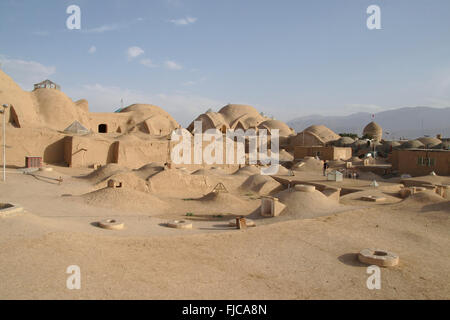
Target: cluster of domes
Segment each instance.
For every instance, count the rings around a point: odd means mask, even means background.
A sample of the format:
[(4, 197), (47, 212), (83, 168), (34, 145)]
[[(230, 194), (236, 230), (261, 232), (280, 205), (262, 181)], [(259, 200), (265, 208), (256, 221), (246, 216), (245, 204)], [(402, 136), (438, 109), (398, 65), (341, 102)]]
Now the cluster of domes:
[(261, 114), (253, 107), (248, 105), (234, 104), (228, 104), (222, 108), (217, 112), (213, 112), (209, 111), (197, 117), (187, 128), (190, 132), (194, 131), (196, 121), (200, 121), (202, 124), (202, 130), (203, 132), (210, 129), (217, 129), (223, 132), (229, 129), (237, 130), (238, 129), (246, 130), (251, 129), (266, 129), (269, 133), (274, 129), (279, 129), (279, 136), (288, 136), (296, 133), (287, 124), (281, 121), (268, 118)]

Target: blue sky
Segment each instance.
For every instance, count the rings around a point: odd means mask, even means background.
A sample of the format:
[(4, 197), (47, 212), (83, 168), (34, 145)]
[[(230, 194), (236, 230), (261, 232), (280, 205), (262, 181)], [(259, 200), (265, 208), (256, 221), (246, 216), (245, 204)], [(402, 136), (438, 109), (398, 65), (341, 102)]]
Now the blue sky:
[[(184, 125), (209, 108), (216, 110), (228, 103), (250, 104), (282, 121), (309, 114), (337, 115), (363, 111), (374, 112), (399, 107), (423, 105), (441, 107), (450, 107), (450, 1), (378, 0), (281, 1), (269, 0), (101, 0), (63, 1), (1, 0), (0, 5), (0, 58), (3, 70), (25, 89), (30, 91), (33, 82), (49, 78), (60, 84), (64, 92), (75, 100), (85, 98), (89, 100), (91, 111), (112, 111), (119, 107), (121, 97), (126, 105), (137, 102), (159, 104)], [(381, 7), (381, 30), (370, 30), (366, 27), (367, 7), (373, 3)], [(81, 7), (81, 30), (68, 30), (66, 8), (73, 4)]]

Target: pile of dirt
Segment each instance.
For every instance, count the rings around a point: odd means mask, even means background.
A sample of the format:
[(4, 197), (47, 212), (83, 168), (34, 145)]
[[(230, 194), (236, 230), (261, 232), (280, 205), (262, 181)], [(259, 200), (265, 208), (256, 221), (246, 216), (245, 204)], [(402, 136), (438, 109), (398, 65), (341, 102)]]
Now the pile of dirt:
[(358, 179), (365, 180), (373, 181), (374, 180), (378, 181), (383, 180), (382, 177), (372, 172), (359, 172), (359, 176)]
[(288, 176), (290, 172), (290, 170), (289, 170), (283, 166), (281, 165), (278, 166), (278, 172), (274, 175)]
[(174, 169), (168, 169), (155, 174), (148, 179), (149, 185), (151, 192), (167, 194), (168, 195), (178, 197), (191, 197), (197, 195), (205, 194), (206, 192), (211, 191), (214, 186), (208, 182), (208, 175), (191, 175), (185, 174), (182, 170)]
[(118, 164), (111, 163), (103, 166), (92, 172), (91, 173), (84, 177), (85, 178), (89, 180), (93, 183), (96, 184), (102, 181), (107, 179), (113, 175), (120, 173), (131, 171), (129, 169), (125, 167)]
[(405, 205), (412, 204), (418, 204), (422, 205), (429, 204), (437, 203), (441, 202), (446, 201), (445, 199), (433, 191), (431, 190), (426, 190), (424, 191), (418, 192), (410, 196), (403, 201), (404, 206)]
[(238, 214), (245, 215), (251, 212), (260, 204), (255, 201), (251, 201), (242, 199), (237, 196), (230, 193), (224, 192), (210, 192), (202, 197), (195, 200), (196, 203), (201, 205), (207, 207), (210, 212), (217, 214), (219, 213), (224, 214)]
[(148, 193), (144, 193), (128, 189), (120, 188), (116, 189), (110, 188), (105, 188), (82, 195), (81, 198), (89, 205), (120, 210), (126, 213), (137, 212), (150, 215), (163, 214), (169, 209), (169, 205), (158, 198)]
[(219, 168), (213, 167), (214, 168), (206, 169), (199, 169), (191, 173), (193, 175), (225, 175), (227, 174), (224, 170)]
[(249, 175), (260, 174), (260, 169), (254, 165), (247, 165), (249, 166), (245, 166), (239, 169), (234, 173), (232, 174), (237, 175)]
[(319, 191), (307, 192), (296, 191), (295, 189), (291, 189), (290, 191), (286, 190), (280, 192), (275, 195), (286, 207), (282, 212), (281, 215), (304, 219), (319, 217), (333, 214), (343, 210), (343, 207), (336, 202), (330, 199)]
[(323, 163), (325, 163), (321, 160), (310, 157), (306, 157), (306, 158), (295, 164), (292, 169), (295, 171), (307, 172), (310, 171), (322, 171), (323, 169)]
[(164, 170), (164, 165), (165, 164), (152, 162), (143, 166), (138, 169), (133, 170), (135, 174), (142, 178), (142, 179), (146, 180), (157, 173), (158, 173)]
[(406, 186), (415, 186), (434, 185), (444, 185), (449, 184), (450, 186), (450, 177), (434, 175), (427, 175), (425, 176), (415, 177), (411, 178), (403, 179), (400, 181)]
[(212, 174), (208, 171), (210, 170), (204, 169), (199, 169), (191, 173), (193, 175), (205, 175)]
[(257, 174), (255, 174), (248, 177), (245, 181), (240, 187), (240, 189), (246, 192), (253, 192), (262, 195), (267, 195), (280, 190), (283, 188), (281, 184), (269, 176)]
[(202, 202), (206, 202), (212, 205), (244, 205), (245, 201), (234, 195), (227, 192), (211, 192), (196, 200)]
[(97, 188), (106, 188), (108, 180), (113, 179), (118, 182), (122, 183), (122, 188), (127, 189), (134, 190), (142, 192), (149, 192), (148, 182), (136, 174), (136, 172), (122, 172), (120, 173), (114, 174), (106, 179), (99, 182), (94, 186)]
[(281, 149), (279, 153), (279, 161), (292, 161), (294, 160), (294, 156), (290, 153), (284, 149)]
[[(396, 191), (395, 189), (396, 192), (384, 192), (378, 188), (371, 190), (366, 190), (350, 193), (345, 195), (340, 198), (341, 201), (344, 205), (347, 201), (351, 203), (355, 201), (360, 202), (360, 205), (365, 203), (360, 201), (362, 197), (366, 197), (370, 196), (379, 197), (385, 198), (385, 200), (379, 203), (397, 203), (401, 201), (402, 201), (402, 199), (394, 195), (398, 192), (400, 188), (400, 187), (397, 186)], [(366, 202), (365, 204), (370, 204), (370, 202)]]

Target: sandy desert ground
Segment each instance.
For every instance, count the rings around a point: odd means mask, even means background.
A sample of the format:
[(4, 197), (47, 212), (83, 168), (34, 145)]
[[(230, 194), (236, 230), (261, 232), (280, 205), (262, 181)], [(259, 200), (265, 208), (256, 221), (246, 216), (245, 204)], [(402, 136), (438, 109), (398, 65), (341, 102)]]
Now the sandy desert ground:
[[(259, 220), (256, 213), (260, 204), (258, 190), (280, 190), (280, 185), (273, 180), (260, 182), (250, 167), (233, 175), (217, 169), (189, 174), (177, 169), (159, 171), (151, 164), (138, 172), (112, 166), (100, 171), (54, 167), (52, 172), (37, 172), (29, 176), (9, 167), (6, 183), (0, 184), (0, 201), (22, 205), (24, 212), (0, 216), (0, 299), (450, 299), (450, 202), (429, 192), (420, 193), (403, 200), (395, 196), (397, 182), (381, 182), (378, 192), (388, 199), (383, 203), (371, 203), (358, 200), (360, 195), (376, 192), (365, 188), (371, 180), (344, 180), (343, 185), (359, 185), (364, 190), (343, 196), (336, 209), (314, 210), (324, 205), (318, 201), (295, 210), (315, 213), (313, 218), (306, 219), (295, 215)], [(381, 248), (400, 254), (400, 265), (381, 269), (382, 290), (367, 290), (367, 266), (358, 262), (356, 254), (363, 248)], [(81, 290), (66, 289), (66, 267), (77, 264), (81, 269)], [(256, 227), (240, 230), (227, 227), (228, 220), (239, 214), (255, 216)], [(125, 230), (114, 231), (98, 228), (96, 222), (106, 218), (114, 218), (125, 222)], [(118, 174), (133, 188), (103, 189), (104, 179)], [(178, 230), (165, 227), (163, 223), (176, 218), (193, 220), (193, 230)], [(231, 192), (212, 199), (204, 195), (220, 180)], [(158, 183), (141, 184), (135, 175), (143, 177), (153, 176), (150, 180), (179, 178), (164, 188)], [(295, 179), (324, 180), (320, 173), (296, 172)], [(204, 179), (205, 184), (189, 188), (182, 183), (192, 184)], [(198, 175), (199, 179), (183, 181), (183, 177)], [(185, 216), (189, 211), (195, 214), (190, 217)], [(57, 183), (60, 176), (64, 182)]]

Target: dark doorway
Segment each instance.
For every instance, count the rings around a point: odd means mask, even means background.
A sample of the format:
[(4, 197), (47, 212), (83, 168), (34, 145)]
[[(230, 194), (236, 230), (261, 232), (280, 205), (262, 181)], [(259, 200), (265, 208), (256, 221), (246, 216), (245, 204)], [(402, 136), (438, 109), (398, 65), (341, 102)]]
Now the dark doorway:
[(100, 124), (98, 127), (98, 132), (101, 133), (107, 133), (107, 125), (105, 124)]

